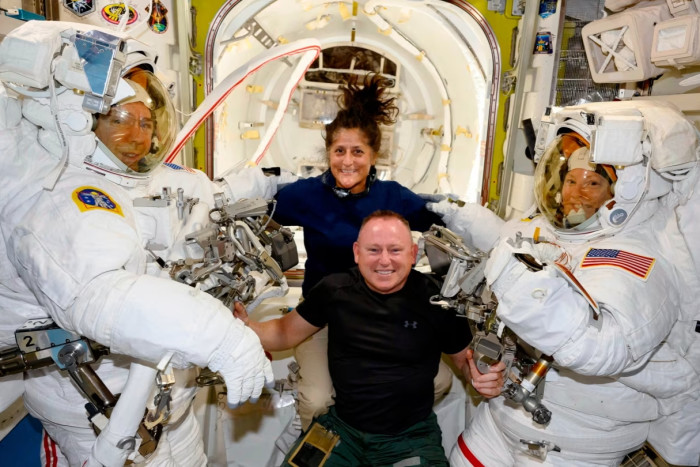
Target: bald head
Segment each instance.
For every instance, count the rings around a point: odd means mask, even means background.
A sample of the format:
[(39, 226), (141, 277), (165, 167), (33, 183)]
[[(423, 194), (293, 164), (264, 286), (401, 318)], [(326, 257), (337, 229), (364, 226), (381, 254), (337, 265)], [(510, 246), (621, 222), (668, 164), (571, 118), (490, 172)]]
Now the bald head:
[(369, 216), (364, 220), (357, 240), (353, 246), (355, 260), (366, 283), (371, 290), (384, 294), (394, 293), (402, 289), (407, 280), (417, 255), (417, 246), (413, 242), (408, 222), (399, 214), (389, 211), (378, 211)]

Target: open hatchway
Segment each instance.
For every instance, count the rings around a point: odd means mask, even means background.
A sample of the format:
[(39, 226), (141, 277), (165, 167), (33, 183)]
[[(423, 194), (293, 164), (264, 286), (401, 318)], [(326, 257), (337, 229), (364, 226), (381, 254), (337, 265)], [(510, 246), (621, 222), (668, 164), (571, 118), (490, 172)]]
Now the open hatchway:
[(255, 163), (265, 166), (278, 166), (302, 175), (318, 174), (324, 167), (322, 128), (336, 115), (338, 88), (351, 76), (378, 73), (392, 81), (391, 91), (398, 99), (400, 114), (396, 124), (384, 129), (383, 155), (376, 165), (381, 178), (395, 180), (418, 192), (450, 192), (470, 201), (487, 200), (500, 71), (499, 48), (491, 29), (478, 11), (465, 2), (425, 0), (419, 1), (396, 0), (345, 2), (331, 2), (312, 0), (240, 0), (224, 3), (211, 25), (205, 50), (206, 87), (208, 93), (233, 70), (267, 48), (312, 36), (322, 43), (322, 52), (298, 85), (277, 133), (264, 154), (251, 160), (270, 125), (282, 91), (289, 79), (294, 60), (281, 60), (264, 66), (234, 90), (208, 123), (206, 135), (207, 168), (214, 177), (232, 166)]
[[(491, 29), (479, 12), (466, 2), (393, 0), (348, 2), (238, 0), (223, 4), (209, 27), (204, 53), (205, 88), (209, 96), (234, 70), (267, 49), (309, 37), (321, 42), (320, 54), (298, 84), (274, 137), (269, 140), (276, 109), (284, 107), (283, 91), (292, 78), (295, 56), (264, 64), (235, 88), (206, 124), (206, 169), (215, 177), (233, 167), (255, 164), (265, 167), (278, 166), (307, 177), (325, 169), (323, 127), (336, 116), (338, 88), (355, 75), (379, 73), (391, 83), (389, 91), (397, 97), (400, 113), (396, 124), (383, 129), (383, 153), (376, 164), (380, 178), (396, 180), (415, 191), (453, 193), (468, 201), (484, 202), (488, 199), (501, 63), (499, 46)], [(275, 441), (295, 411), (284, 389), (270, 392), (268, 401), (250, 408), (248, 412), (225, 411), (214, 414), (210, 403), (203, 420), (210, 459), (232, 460), (241, 465), (273, 465), (277, 450)], [(435, 410), (443, 428), (446, 452), (463, 428), (467, 417), (464, 387), (458, 382)], [(288, 296), (264, 303), (255, 311), (257, 320), (272, 317), (296, 303), (299, 290), (294, 286)], [(291, 356), (290, 352), (272, 355), (275, 377), (285, 377)], [(294, 235), (300, 245), (300, 231)]]

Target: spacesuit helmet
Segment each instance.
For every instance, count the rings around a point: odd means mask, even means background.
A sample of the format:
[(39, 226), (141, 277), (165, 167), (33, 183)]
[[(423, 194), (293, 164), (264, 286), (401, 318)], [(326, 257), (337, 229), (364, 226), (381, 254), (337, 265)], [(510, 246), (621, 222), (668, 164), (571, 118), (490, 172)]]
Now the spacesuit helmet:
[[(678, 192), (670, 197), (675, 182), (688, 178), (700, 159), (697, 129), (679, 110), (669, 103), (652, 101), (592, 102), (570, 107), (548, 109), (542, 119), (535, 148), (535, 197), (538, 208), (554, 229), (554, 233), (559, 239), (578, 241), (613, 235), (621, 230), (644, 222), (660, 210), (662, 198), (666, 199), (664, 207), (679, 201)], [(583, 190), (586, 179), (593, 183)], [(576, 196), (566, 190), (576, 188)]]
[(175, 113), (171, 98), (162, 82), (149, 70), (141, 68), (134, 68), (125, 73), (121, 79), (126, 86), (121, 87), (127, 91), (117, 94), (107, 114), (95, 114), (94, 132), (97, 139), (97, 147), (94, 153), (86, 157), (85, 163), (93, 170), (107, 174), (112, 174), (135, 178), (146, 176), (159, 166), (170, 150), (176, 134)]
[(616, 171), (611, 165), (593, 163), (591, 158), (590, 133), (584, 125), (572, 120), (561, 125), (557, 131), (557, 136), (548, 146), (538, 164), (535, 173), (535, 197), (540, 211), (556, 229), (577, 231), (591, 228), (595, 221), (596, 214), (603, 205), (614, 197), (614, 186), (617, 179)]
[(46, 151), (59, 158), (59, 163), (47, 177), (46, 186), (54, 186), (65, 164), (98, 172), (113, 182), (129, 187), (148, 183), (149, 175), (167, 155), (175, 139), (175, 112), (167, 87), (155, 75), (157, 54), (154, 48), (122, 33), (90, 25), (57, 21), (29, 21), (9, 32), (0, 43), (0, 80), (6, 88), (21, 96), (22, 116), (38, 128), (37, 140)]

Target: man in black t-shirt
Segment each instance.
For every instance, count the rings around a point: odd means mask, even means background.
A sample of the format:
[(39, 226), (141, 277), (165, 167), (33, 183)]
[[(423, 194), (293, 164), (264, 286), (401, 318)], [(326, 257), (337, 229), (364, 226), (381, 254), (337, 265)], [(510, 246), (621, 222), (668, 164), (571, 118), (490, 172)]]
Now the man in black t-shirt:
[(433, 379), (437, 371), (441, 353), (450, 354), (458, 368), (473, 377), (473, 384), (486, 396), (498, 395), (503, 382), (499, 366), (482, 376), (475, 369), (468, 346), (471, 336), (467, 320), (451, 311), (430, 304), (429, 298), (439, 292), (437, 286), (422, 274), (413, 269), (418, 247), (413, 243), (408, 222), (392, 211), (377, 211), (365, 219), (353, 248), (357, 267), (347, 272), (330, 275), (317, 284), (295, 310), (279, 319), (259, 323), (248, 320), (244, 307), (237, 303), (235, 313), (257, 333), (265, 349), (273, 351), (291, 348), (327, 324), (329, 331), (329, 370), (336, 392), (335, 405), (328, 413), (317, 418), (307, 432), (321, 430), (313, 436), (335, 440), (333, 434), (339, 435), (340, 442), (327, 455), (317, 442), (303, 436), (291, 450), (284, 465), (321, 465), (312, 459), (326, 458), (325, 466), (342, 465), (391, 465), (405, 460), (408, 465), (448, 466), (441, 442), (441, 433), (433, 411)]

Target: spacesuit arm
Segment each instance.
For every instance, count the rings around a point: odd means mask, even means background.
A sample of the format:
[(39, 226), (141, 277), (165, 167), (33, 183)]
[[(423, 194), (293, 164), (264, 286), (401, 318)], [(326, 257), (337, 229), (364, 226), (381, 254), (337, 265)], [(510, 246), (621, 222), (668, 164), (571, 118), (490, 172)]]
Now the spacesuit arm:
[(9, 96), (4, 84), (0, 83), (0, 131), (7, 129), (18, 127), (22, 116), (21, 107), (18, 100)]
[[(80, 212), (59, 183), (55, 192), (44, 192), (31, 216), (26, 216), (21, 228), (16, 228), (8, 244), (8, 255), (24, 281), (59, 326), (76, 332), (111, 348), (112, 352), (131, 356), (155, 364), (171, 355), (174, 366), (181, 367), (191, 364), (206, 366), (221, 373), (227, 383), (229, 404), (234, 405), (260, 393), (265, 380), (272, 380), (272, 371), (256, 335), (217, 300), (203, 292), (172, 280), (143, 274), (143, 251), (129, 211), (118, 213), (116, 208), (128, 206), (120, 191), (110, 191), (113, 208)], [(44, 216), (43, 212), (52, 212), (54, 216)], [(96, 193), (104, 188), (93, 187)]]
[(80, 294), (68, 312), (76, 331), (110, 347), (112, 352), (127, 355), (155, 363), (172, 353), (172, 362), (177, 368), (193, 364), (220, 372), (226, 381), (228, 402), (234, 406), (250, 397), (258, 397), (264, 383), (272, 381), (272, 371), (256, 335), (218, 301), (206, 293), (166, 279), (143, 275), (136, 275), (120, 269), (102, 274), (92, 280)]
[(287, 171), (280, 170), (278, 175), (274, 174), (267, 175), (261, 168), (257, 167), (246, 167), (238, 171), (231, 169), (215, 180), (215, 183), (219, 185), (229, 200), (235, 200), (260, 197), (266, 199), (272, 199), (277, 192), (283, 187), (296, 181), (299, 177)]
[[(553, 356), (558, 364), (582, 374), (593, 375), (617, 375), (641, 365), (648, 359), (649, 354), (635, 355), (629, 340), (634, 335), (622, 327), (619, 321), (619, 311), (603, 306), (599, 319), (594, 321), (592, 309), (584, 297), (572, 289), (565, 280), (547, 269), (537, 272), (530, 271), (516, 259), (493, 284), (493, 290), (499, 300), (498, 315), (508, 327), (527, 343), (547, 354)], [(665, 332), (660, 328), (659, 336)]]
[[(174, 353), (174, 362), (182, 367), (186, 362), (205, 367), (215, 357), (216, 349), (227, 346), (226, 341), (235, 341), (241, 336), (243, 324), (235, 319), (226, 307), (209, 295), (167, 278), (144, 275), (146, 254), (126, 194), (100, 179), (80, 176), (79, 180), (92, 192), (101, 195), (105, 208), (80, 211), (82, 203), (75, 193), (87, 191), (83, 186), (74, 190), (73, 174), (69, 173), (63, 178), (68, 185), (59, 184), (54, 192), (43, 192), (21, 224), (14, 229), (8, 241), (8, 255), (23, 280), (59, 326), (79, 333), (111, 348), (113, 352), (128, 355), (151, 362), (158, 362), (168, 353)], [(52, 212), (51, 217), (42, 213)]]
[(68, 310), (71, 323), (76, 331), (109, 347), (113, 352), (128, 355), (156, 363), (169, 352), (175, 352), (174, 364), (185, 367), (188, 362), (200, 366), (206, 366), (225, 339), (237, 339), (242, 331), (229, 311), (217, 300), (203, 292), (169, 280), (145, 275), (136, 275), (123, 270), (118, 270), (104, 273), (90, 281)]

